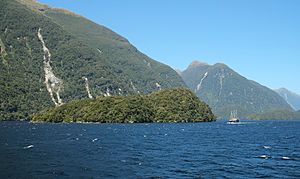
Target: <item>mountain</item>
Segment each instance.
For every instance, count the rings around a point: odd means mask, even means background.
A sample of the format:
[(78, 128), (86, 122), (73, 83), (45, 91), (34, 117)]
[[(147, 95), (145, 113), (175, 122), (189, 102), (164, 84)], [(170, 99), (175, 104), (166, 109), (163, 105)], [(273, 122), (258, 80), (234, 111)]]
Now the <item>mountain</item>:
[(60, 106), (42, 112), (32, 117), (32, 121), (37, 122), (82, 122), (123, 123), (155, 122), (207, 122), (214, 121), (215, 117), (211, 111), (210, 107), (206, 104), (200, 101), (198, 97), (194, 93), (187, 89), (179, 88), (181, 89), (172, 89), (162, 90), (146, 95), (115, 96), (107, 97), (97, 97), (97, 99), (76, 100)]
[(236, 72), (224, 64), (220, 63), (212, 65), (203, 62), (195, 61), (189, 65), (187, 69), (182, 72), (182, 77), (190, 89), (194, 91), (199, 98), (203, 100), (211, 106), (214, 113), (220, 118), (228, 118), (231, 110), (238, 110), (238, 117), (246, 118), (248, 115), (272, 110), (281, 109), (292, 110), (290, 106), (275, 92), (272, 90), (253, 81), (247, 79)]
[(285, 100), (286, 100), (287, 103), (295, 110), (299, 110), (300, 108), (300, 95), (299, 95), (284, 88), (282, 88), (274, 90)]
[(81, 16), (66, 10), (54, 8), (38, 3), (33, 0), (0, 0), (0, 106), (0, 120), (22, 119), (40, 110), (54, 105), (58, 106), (71, 100), (86, 98), (93, 98), (97, 96), (124, 95), (140, 93), (145, 94), (164, 88), (185, 87), (184, 82), (176, 72), (168, 66), (154, 60), (143, 54), (126, 39), (107, 28), (97, 24)]

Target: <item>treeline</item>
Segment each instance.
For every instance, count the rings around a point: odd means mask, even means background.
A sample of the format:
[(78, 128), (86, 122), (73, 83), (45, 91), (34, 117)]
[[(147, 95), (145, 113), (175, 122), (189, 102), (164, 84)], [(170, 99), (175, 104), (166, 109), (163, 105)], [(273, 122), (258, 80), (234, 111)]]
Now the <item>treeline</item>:
[(204, 122), (215, 121), (215, 117), (208, 105), (200, 101), (191, 91), (181, 88), (179, 89), (171, 89), (159, 91), (148, 95), (117, 96), (105, 97), (98, 97), (95, 99), (78, 100), (70, 102), (59, 107), (49, 109), (32, 116), (31, 120), (34, 122), (89, 122), (112, 123), (131, 123), (154, 122)]
[(273, 111), (262, 113), (251, 115), (249, 117), (250, 119), (263, 120), (290, 120), (299, 119), (300, 121), (300, 110), (295, 112), (296, 111), (284, 110), (275, 110), (277, 111)]

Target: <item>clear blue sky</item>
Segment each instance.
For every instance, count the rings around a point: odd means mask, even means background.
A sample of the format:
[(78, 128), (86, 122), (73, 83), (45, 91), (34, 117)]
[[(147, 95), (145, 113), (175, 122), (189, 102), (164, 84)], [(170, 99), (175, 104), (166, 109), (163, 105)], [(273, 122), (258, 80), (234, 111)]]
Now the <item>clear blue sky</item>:
[(154, 59), (169, 65), (174, 68), (184, 70), (192, 60), (200, 60), (213, 64), (217, 62), (223, 62), (247, 78), (258, 82), (271, 88), (285, 87), (300, 94), (300, 0), (38, 0), (55, 7), (62, 7), (82, 15), (97, 23), (105, 26), (125, 37), (141, 51)]

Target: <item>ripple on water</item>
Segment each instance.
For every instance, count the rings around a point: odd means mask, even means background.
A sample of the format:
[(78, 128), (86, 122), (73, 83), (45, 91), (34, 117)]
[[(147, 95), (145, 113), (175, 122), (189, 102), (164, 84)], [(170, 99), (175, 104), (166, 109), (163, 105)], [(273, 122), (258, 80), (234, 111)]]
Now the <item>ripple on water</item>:
[(28, 178), (72, 178), (76, 177), (87, 178), (149, 178), (153, 177), (170, 178), (300, 178), (300, 140), (300, 122), (261, 121), (239, 125), (228, 125), (223, 120), (215, 123), (169, 124), (133, 124), (127, 125), (117, 124), (31, 124), (24, 122), (5, 122), (0, 125), (0, 142), (4, 147), (0, 147), (0, 161), (7, 161), (0, 164), (1, 178), (24, 178), (24, 172)]

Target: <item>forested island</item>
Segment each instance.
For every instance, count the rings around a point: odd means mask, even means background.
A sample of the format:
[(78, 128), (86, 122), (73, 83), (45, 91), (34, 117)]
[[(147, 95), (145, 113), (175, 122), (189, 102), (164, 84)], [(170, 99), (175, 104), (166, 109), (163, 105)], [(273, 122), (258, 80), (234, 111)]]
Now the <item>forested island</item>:
[(159, 91), (146, 95), (117, 96), (101, 97), (94, 99), (75, 100), (57, 107), (48, 109), (40, 112), (31, 117), (31, 122), (88, 122), (111, 123), (127, 123), (160, 122), (206, 122), (215, 121), (216, 118), (207, 104), (199, 100), (199, 99), (192, 91), (182, 88), (177, 89), (168, 89)]

